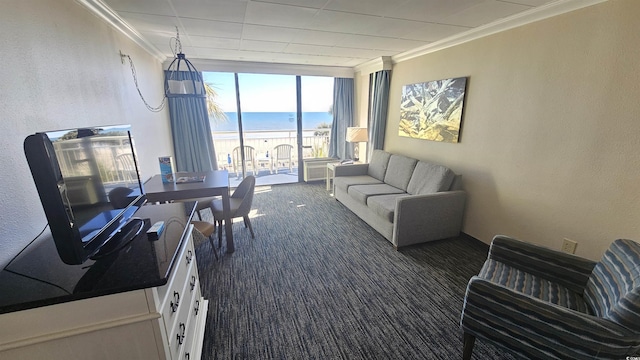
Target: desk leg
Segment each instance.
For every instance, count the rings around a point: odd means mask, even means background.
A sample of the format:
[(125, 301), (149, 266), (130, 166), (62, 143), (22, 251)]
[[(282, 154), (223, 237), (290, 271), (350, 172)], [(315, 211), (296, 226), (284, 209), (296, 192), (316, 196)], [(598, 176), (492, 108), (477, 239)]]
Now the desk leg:
[(227, 253), (232, 253), (235, 251), (233, 238), (232, 225), (232, 220), (230, 217), (230, 201), (228, 193), (224, 193), (222, 197), (223, 205), (223, 214), (225, 226), (225, 231), (227, 246)]

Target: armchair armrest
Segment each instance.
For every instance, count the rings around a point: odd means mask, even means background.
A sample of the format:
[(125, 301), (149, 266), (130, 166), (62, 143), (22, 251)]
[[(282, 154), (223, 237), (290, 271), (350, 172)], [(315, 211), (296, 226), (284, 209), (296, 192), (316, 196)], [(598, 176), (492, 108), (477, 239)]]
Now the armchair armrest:
[(395, 246), (399, 247), (421, 242), (446, 238), (456, 236), (460, 233), (466, 198), (466, 191), (448, 191), (422, 195), (413, 195), (397, 198), (394, 216), (394, 227), (393, 242)]
[(516, 336), (521, 339), (529, 339), (525, 342), (519, 341), (520, 346), (526, 347), (527, 354), (534, 354), (538, 358), (604, 358), (623, 359), (628, 355), (635, 355), (638, 335), (632, 331), (607, 319), (583, 313), (537, 299), (507, 288), (474, 275), (468, 284), (461, 321), (463, 330), (482, 337), (488, 329), (506, 328), (511, 330), (502, 333), (498, 342), (507, 341), (504, 337)]
[(344, 176), (348, 176), (367, 175), (368, 169), (369, 164), (349, 164), (347, 165), (336, 165), (334, 172), (334, 177)]
[(559, 283), (576, 292), (582, 294), (591, 273), (596, 264), (596, 262), (570, 254), (565, 253), (540, 246), (528, 243), (502, 235), (496, 235), (492, 241), (488, 257), (537, 276)]

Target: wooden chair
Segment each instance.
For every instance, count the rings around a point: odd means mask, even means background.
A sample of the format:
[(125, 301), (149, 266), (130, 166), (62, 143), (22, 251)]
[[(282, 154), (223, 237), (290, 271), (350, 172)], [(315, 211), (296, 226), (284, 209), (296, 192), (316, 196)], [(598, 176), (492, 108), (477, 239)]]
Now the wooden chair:
[[(211, 247), (216, 259), (218, 259), (217, 250), (216, 250), (212, 236), (215, 232), (215, 224), (205, 221), (190, 221), (195, 226), (193, 227), (202, 234), (210, 241)], [(220, 248), (220, 240), (218, 246)]]
[[(244, 146), (244, 160), (247, 172), (248, 172), (250, 167), (251, 167), (254, 176), (257, 176), (257, 165), (255, 149), (250, 146)], [(233, 149), (232, 154), (232, 162), (233, 170), (238, 178), (240, 177), (240, 173), (242, 170), (242, 166), (241, 147), (238, 146)]]
[(281, 144), (276, 146), (273, 150), (271, 161), (271, 172), (275, 172), (277, 175), (280, 165), (288, 165), (289, 172), (292, 172), (293, 168), (293, 160), (292, 158), (293, 146), (289, 144)]

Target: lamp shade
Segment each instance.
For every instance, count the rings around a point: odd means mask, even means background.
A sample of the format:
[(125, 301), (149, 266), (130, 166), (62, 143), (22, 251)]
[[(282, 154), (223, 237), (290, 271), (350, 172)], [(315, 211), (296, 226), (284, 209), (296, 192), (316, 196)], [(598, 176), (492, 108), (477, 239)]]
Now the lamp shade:
[(346, 141), (349, 142), (367, 142), (368, 140), (368, 135), (367, 128), (363, 127), (349, 127), (347, 128), (346, 137)]

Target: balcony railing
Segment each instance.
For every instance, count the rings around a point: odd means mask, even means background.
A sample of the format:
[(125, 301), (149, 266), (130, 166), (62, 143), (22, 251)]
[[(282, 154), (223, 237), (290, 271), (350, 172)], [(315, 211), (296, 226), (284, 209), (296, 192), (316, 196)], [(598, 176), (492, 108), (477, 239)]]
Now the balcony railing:
[[(297, 132), (284, 130), (266, 130), (262, 131), (244, 131), (244, 145), (253, 147), (256, 151), (257, 157), (266, 157), (267, 153), (271, 154), (273, 150), (277, 145), (286, 144), (292, 145), (294, 149), (292, 153), (293, 160), (296, 165), (299, 164), (297, 148)], [(303, 130), (302, 144), (303, 148), (303, 158), (319, 158), (328, 156), (328, 149), (330, 132), (329, 129), (316, 129), (312, 130)], [(216, 132), (212, 132), (219, 169), (229, 169), (231, 172), (231, 165), (233, 149), (241, 145), (240, 143), (237, 132)]]

